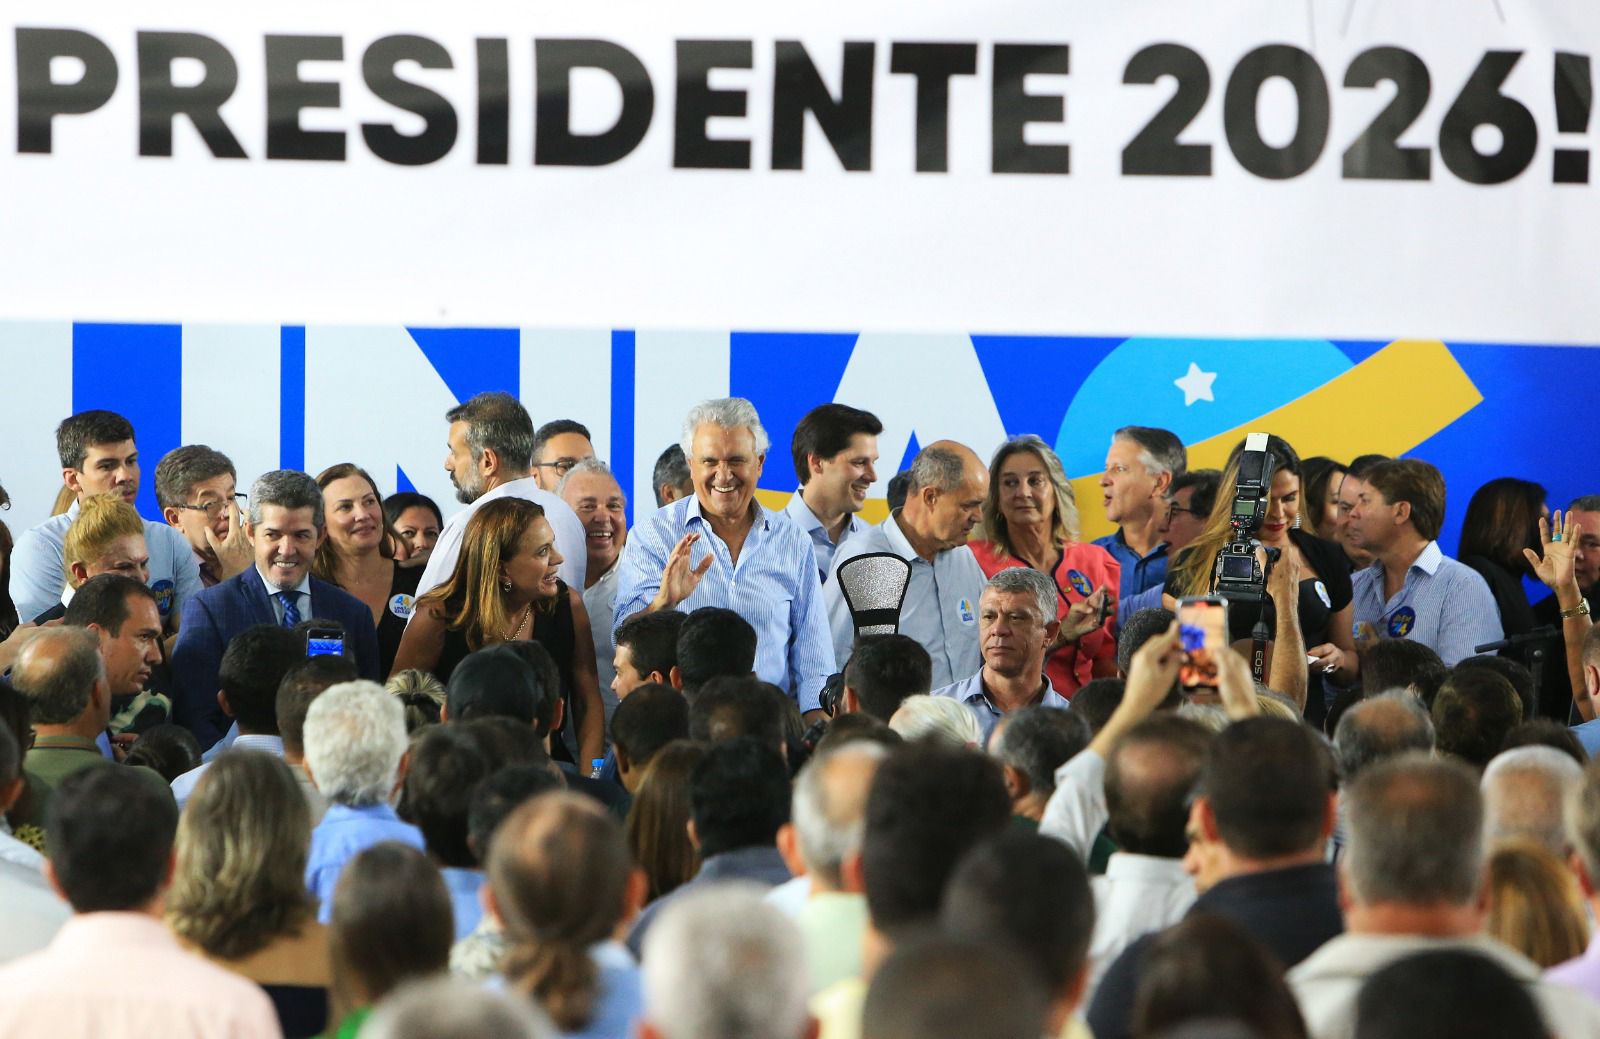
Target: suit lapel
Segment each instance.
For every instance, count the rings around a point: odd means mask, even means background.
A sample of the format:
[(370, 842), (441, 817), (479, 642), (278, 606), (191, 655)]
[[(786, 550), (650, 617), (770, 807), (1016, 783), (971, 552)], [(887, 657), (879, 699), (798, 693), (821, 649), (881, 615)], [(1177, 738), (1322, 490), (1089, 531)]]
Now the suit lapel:
[(272, 604), (269, 599), (260, 576), (253, 565), (239, 576), (241, 594), (256, 624), (277, 624), (278, 620)]

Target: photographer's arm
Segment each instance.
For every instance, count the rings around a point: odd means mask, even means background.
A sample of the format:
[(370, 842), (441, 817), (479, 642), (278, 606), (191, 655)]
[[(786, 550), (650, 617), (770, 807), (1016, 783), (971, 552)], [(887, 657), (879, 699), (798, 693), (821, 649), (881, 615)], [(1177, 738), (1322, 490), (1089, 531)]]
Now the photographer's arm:
[(1298, 614), (1300, 565), (1297, 556), (1286, 551), (1273, 567), (1268, 582), (1268, 592), (1273, 602), (1276, 615), (1276, 624), (1271, 652), (1272, 656), (1267, 682), (1269, 688), (1292, 698), (1301, 712), (1305, 710), (1308, 676), (1306, 651)]

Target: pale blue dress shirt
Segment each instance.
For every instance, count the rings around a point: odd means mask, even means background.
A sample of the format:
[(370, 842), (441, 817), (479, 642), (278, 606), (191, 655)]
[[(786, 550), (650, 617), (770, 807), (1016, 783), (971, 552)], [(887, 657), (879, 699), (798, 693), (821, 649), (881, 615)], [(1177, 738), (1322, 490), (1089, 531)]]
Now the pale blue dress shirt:
[(716, 559), (691, 595), (675, 607), (686, 614), (706, 605), (734, 610), (753, 626), (758, 637), (755, 670), (759, 677), (786, 690), (803, 712), (819, 709), (821, 688), (836, 669), (812, 543), (792, 521), (753, 502), (756, 517), (735, 564), (729, 550), (702, 514), (697, 495), (664, 506), (640, 522), (630, 533), (620, 559), (613, 629), (634, 614), (643, 611), (657, 594), (668, 555), (679, 540), (691, 531), (701, 536), (691, 549), (690, 566), (698, 567), (709, 553)]
[(480, 891), (486, 880), (483, 870), (457, 867), (441, 867), (440, 871), (451, 899), (455, 929), (455, 940), (460, 941), (472, 934), (480, 922), (482, 915)]
[(1410, 567), (1401, 590), (1392, 598), (1384, 599), (1384, 568), (1381, 560), (1353, 575), (1353, 624), (1370, 623), (1381, 637), (1406, 637), (1434, 648), (1448, 668), (1475, 654), (1475, 646), (1504, 638), (1498, 607), (1483, 577), (1466, 565), (1444, 556), (1436, 541), (1430, 542)]
[[(271, 754), (281, 759), (283, 755), (283, 745), (280, 735), (235, 735), (228, 747), (244, 750), (253, 750)], [(212, 757), (193, 769), (176, 777), (171, 784), (172, 792), (180, 810), (185, 806), (199, 780), (211, 766)], [(229, 731), (236, 732), (237, 722)]]
[(917, 640), (928, 652), (932, 660), (932, 688), (937, 688), (972, 677), (982, 666), (978, 632), (979, 599), (988, 580), (970, 548), (964, 545), (938, 552), (932, 562), (922, 559), (912, 547), (898, 523), (898, 511), (879, 525), (873, 526), (841, 545), (834, 561), (834, 576), (824, 588), (836, 656), (842, 666), (852, 652), (855, 629), (848, 606), (838, 585), (837, 572), (850, 559), (869, 553), (892, 553), (911, 563), (911, 573), (899, 620), (898, 632)]
[(810, 538), (817, 560), (820, 580), (826, 584), (832, 571), (832, 562), (837, 549), (853, 536), (869, 529), (869, 525), (854, 514), (850, 515), (845, 529), (838, 543), (833, 542), (825, 526), (803, 499), (801, 489), (797, 489), (785, 507), (784, 512)]
[[(930, 695), (955, 699), (965, 705), (975, 718), (981, 731), (980, 745), (986, 748), (993, 731), (1003, 715), (990, 698), (982, 681), (984, 671), (980, 669), (977, 673), (964, 680), (946, 686), (934, 688)], [(1039, 702), (1041, 706), (1070, 709), (1070, 701), (1048, 684), (1048, 678), (1041, 674), (1041, 681), (1046, 685), (1043, 697)]]
[(305, 875), (308, 890), (320, 901), (319, 922), (326, 923), (331, 919), (332, 899), (339, 875), (346, 863), (367, 848), (385, 841), (400, 841), (421, 851), (426, 849), (421, 832), (415, 827), (402, 821), (388, 804), (379, 804), (354, 807), (341, 804), (330, 804), (322, 820), (312, 831), (310, 852)]
[[(29, 621), (60, 603), (66, 583), (64, 545), (65, 533), (79, 514), (79, 505), (75, 501), (67, 511), (25, 531), (17, 537), (10, 561), (9, 592), (22, 621)], [(149, 585), (156, 594), (162, 619), (167, 621), (174, 607), (181, 611), (184, 604), (203, 587), (195, 554), (181, 531), (167, 524), (144, 520), (143, 525), (149, 559)]]

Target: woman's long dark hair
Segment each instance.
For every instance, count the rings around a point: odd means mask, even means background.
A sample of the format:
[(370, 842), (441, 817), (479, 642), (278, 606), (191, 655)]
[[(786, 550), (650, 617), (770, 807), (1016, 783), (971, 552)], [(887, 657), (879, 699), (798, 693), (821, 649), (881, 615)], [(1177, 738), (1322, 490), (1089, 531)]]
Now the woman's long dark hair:
[(1544, 487), (1531, 481), (1510, 477), (1493, 479), (1478, 488), (1471, 498), (1464, 516), (1458, 555), (1463, 559), (1474, 556), (1484, 557), (1514, 575), (1532, 575), (1532, 570), (1522, 552), (1523, 548), (1540, 549), (1538, 523), (1542, 515), (1547, 493)]

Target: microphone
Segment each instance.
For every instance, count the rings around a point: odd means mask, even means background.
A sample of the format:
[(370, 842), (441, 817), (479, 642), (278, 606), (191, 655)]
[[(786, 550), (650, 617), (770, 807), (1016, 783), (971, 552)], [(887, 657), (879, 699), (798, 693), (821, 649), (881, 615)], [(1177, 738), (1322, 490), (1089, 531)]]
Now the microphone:
[(1561, 640), (1561, 633), (1551, 626), (1543, 626), (1522, 634), (1509, 636), (1499, 641), (1475, 646), (1474, 653), (1481, 654), (1529, 644)]
[(856, 636), (890, 634), (898, 633), (898, 622), (911, 574), (911, 564), (896, 554), (884, 552), (863, 554), (847, 560), (838, 567), (834, 578), (850, 611)]

